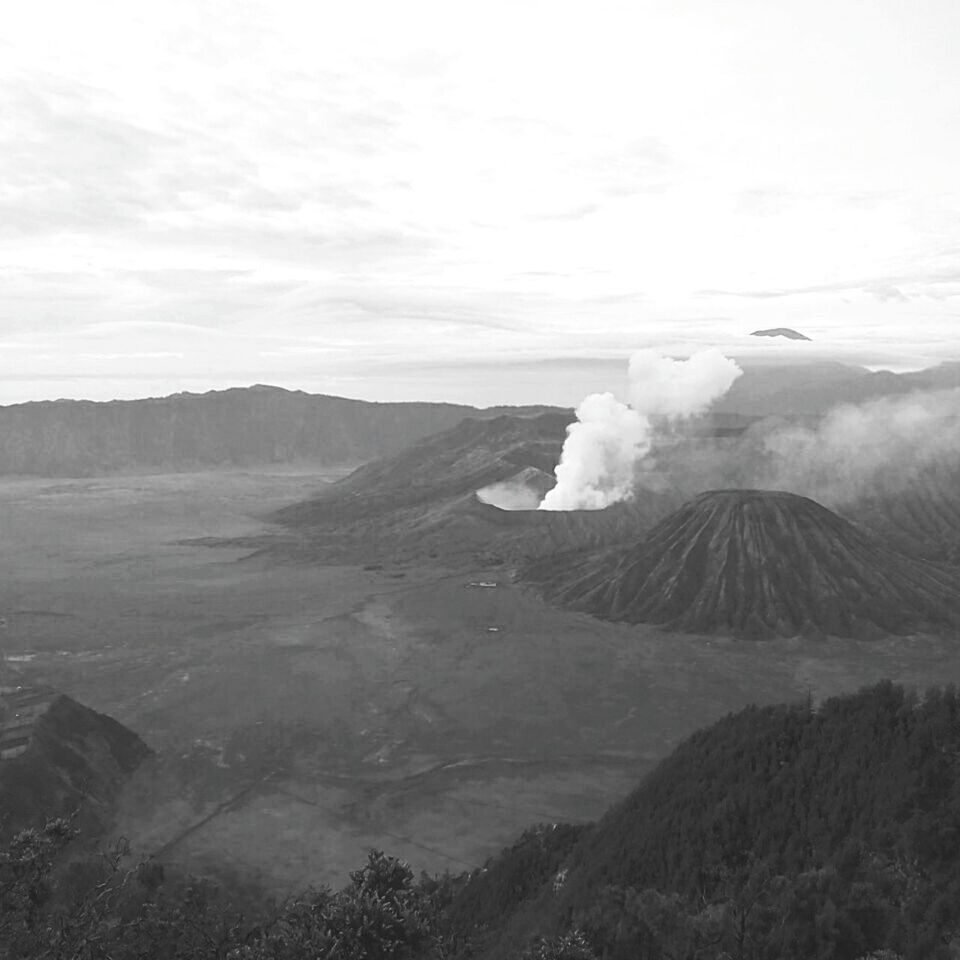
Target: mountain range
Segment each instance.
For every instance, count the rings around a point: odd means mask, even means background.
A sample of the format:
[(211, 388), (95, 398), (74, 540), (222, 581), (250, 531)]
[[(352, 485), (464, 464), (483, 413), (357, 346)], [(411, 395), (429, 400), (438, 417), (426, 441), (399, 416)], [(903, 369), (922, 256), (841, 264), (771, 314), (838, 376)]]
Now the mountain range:
[(101, 402), (62, 400), (0, 407), (0, 474), (55, 476), (83, 476), (130, 472), (160, 472), (264, 464), (313, 463), (324, 465), (356, 464), (389, 454), (426, 435), (447, 428), (477, 410), (454, 404), (408, 403), (374, 403), (261, 386), (195, 394), (184, 393), (156, 399)]
[(861, 403), (881, 397), (906, 395), (911, 392), (960, 388), (960, 362), (946, 363), (919, 371), (896, 373), (884, 370), (873, 372), (863, 367), (830, 361), (803, 363), (780, 363), (743, 360), (744, 373), (724, 396), (713, 405), (713, 411), (756, 416), (820, 416), (839, 404)]
[[(0, 407), (0, 475), (76, 477), (118, 473), (181, 471), (270, 464), (356, 465), (393, 454), (420, 439), (448, 429), (466, 417), (487, 418), (505, 414), (560, 413), (559, 408), (546, 406), (477, 408), (449, 403), (376, 403), (258, 385), (199, 394), (183, 393), (160, 398), (102, 402), (67, 400), (33, 402)], [(735, 416), (818, 416), (837, 404), (911, 392), (960, 386), (960, 362), (911, 373), (871, 372), (861, 367), (831, 362), (802, 363), (743, 360), (744, 373), (714, 408), (714, 413)]]

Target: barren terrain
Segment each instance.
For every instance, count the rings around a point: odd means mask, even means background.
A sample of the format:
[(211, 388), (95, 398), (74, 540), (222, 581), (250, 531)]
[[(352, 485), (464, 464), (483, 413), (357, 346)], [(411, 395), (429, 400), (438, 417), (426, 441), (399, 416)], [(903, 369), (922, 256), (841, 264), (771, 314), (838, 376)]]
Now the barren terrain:
[(256, 537), (268, 530), (261, 516), (305, 497), (336, 476), (277, 470), (86, 480), (19, 480), (0, 484), (0, 634), (6, 653), (24, 672), (129, 725), (159, 752), (128, 790), (116, 829), (132, 838), (138, 852), (188, 864), (193, 869), (253, 880), (278, 893), (314, 882), (341, 882), (370, 846), (380, 846), (430, 871), (476, 866), (535, 821), (591, 820), (633, 787), (640, 776), (687, 734), (744, 705), (832, 695), (885, 677), (918, 686), (960, 680), (960, 662), (950, 641), (915, 636), (873, 642), (778, 640), (758, 644), (663, 633), (654, 628), (611, 624), (548, 606), (512, 582), (505, 568), (457, 570), (419, 564), (348, 566), (285, 564), (238, 549), (212, 549), (192, 539)]

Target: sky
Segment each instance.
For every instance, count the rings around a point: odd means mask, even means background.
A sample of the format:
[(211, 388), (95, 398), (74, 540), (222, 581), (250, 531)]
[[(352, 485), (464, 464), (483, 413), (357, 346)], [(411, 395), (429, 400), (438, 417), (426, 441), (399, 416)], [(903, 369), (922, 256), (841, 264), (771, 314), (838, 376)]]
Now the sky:
[[(376, 2), (34, 0), (5, 8), (0, 40), (0, 403), (62, 397), (109, 399), (260, 383), (372, 399), (571, 403), (603, 384), (634, 349), (652, 346), (677, 357), (711, 345), (739, 357), (826, 358), (902, 370), (960, 358), (960, 8), (951, 0), (755, 0)], [(759, 341), (752, 330), (793, 326), (812, 342)]]

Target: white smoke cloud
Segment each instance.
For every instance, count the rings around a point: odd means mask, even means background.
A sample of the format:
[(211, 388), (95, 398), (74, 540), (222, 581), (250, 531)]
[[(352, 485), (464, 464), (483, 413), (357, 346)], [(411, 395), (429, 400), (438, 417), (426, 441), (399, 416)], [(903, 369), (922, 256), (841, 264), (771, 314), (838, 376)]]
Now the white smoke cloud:
[(897, 496), (928, 485), (949, 490), (960, 468), (960, 389), (920, 391), (836, 406), (816, 421), (808, 415), (801, 424), (777, 415), (757, 422), (741, 435), (724, 438), (658, 434), (634, 481), (645, 489), (674, 493), (682, 500), (707, 490), (726, 488), (754, 488), (787, 491), (807, 496), (834, 510), (860, 505), (876, 497)]
[(504, 481), (487, 486), (477, 491), (476, 496), (480, 501), (507, 511), (514, 511), (533, 510), (537, 509), (541, 500), (541, 494), (536, 490), (514, 481)]
[(920, 473), (934, 465), (960, 462), (960, 390), (956, 389), (882, 398), (855, 405), (844, 405), (831, 410), (815, 428), (781, 427), (763, 437), (763, 456), (758, 479), (763, 486), (801, 493), (830, 506), (840, 506), (875, 493), (898, 491), (908, 487)]
[(599, 509), (631, 497), (633, 493), (635, 465), (649, 452), (658, 429), (667, 428), (677, 420), (701, 413), (726, 392), (742, 372), (736, 363), (713, 348), (694, 354), (687, 360), (674, 360), (649, 349), (635, 352), (629, 362), (628, 406), (609, 393), (589, 395), (577, 408), (577, 421), (569, 426), (560, 461), (556, 469), (557, 485), (543, 497), (539, 509), (550, 510)]
[(649, 449), (651, 429), (649, 420), (608, 393), (588, 395), (576, 410), (577, 421), (569, 426), (560, 461), (555, 471), (558, 484), (542, 499), (539, 509), (550, 510), (598, 509), (629, 497), (632, 491), (634, 461)]
[(663, 356), (654, 350), (641, 350), (634, 353), (629, 360), (629, 380), (628, 397), (632, 408), (649, 417), (661, 417), (674, 420), (702, 414), (713, 402), (725, 394), (742, 372), (737, 363), (723, 355), (719, 350), (712, 348), (695, 353), (686, 360), (677, 360)]
[(507, 511), (524, 511), (537, 509), (546, 490), (551, 489), (553, 480), (549, 475), (532, 467), (528, 467), (512, 478), (494, 483), (476, 491), (476, 496), (480, 501)]

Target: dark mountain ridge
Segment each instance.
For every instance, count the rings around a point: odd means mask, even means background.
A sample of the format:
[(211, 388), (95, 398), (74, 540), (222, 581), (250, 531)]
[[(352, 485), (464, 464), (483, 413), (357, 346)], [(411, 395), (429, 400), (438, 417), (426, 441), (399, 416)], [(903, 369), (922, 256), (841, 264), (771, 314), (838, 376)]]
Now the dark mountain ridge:
[(159, 398), (102, 402), (68, 400), (36, 402), (0, 407), (0, 474), (51, 476), (88, 476), (122, 472), (169, 471), (279, 463), (355, 464), (392, 453), (429, 434), (448, 428), (468, 415), (484, 415), (470, 406), (435, 403), (375, 403), (259, 385), (197, 394), (185, 393)]
[(525, 569), (523, 576), (552, 601), (611, 620), (657, 624), (681, 632), (730, 634), (747, 638), (825, 634), (865, 638), (923, 630), (960, 630), (960, 571), (904, 557), (853, 524), (807, 498), (780, 491), (724, 490), (704, 493), (661, 521), (639, 542), (606, 550), (567, 554), (537, 562)]
[(741, 361), (744, 373), (714, 406), (714, 411), (756, 416), (820, 416), (839, 404), (855, 404), (889, 396), (901, 396), (916, 392), (960, 388), (960, 362), (947, 362), (923, 370), (900, 373), (885, 370), (871, 371), (863, 367), (828, 361), (812, 361), (808, 363), (782, 363), (745, 358)]
[[(0, 475), (47, 476), (92, 476), (112, 473), (173, 471), (280, 463), (313, 463), (326, 466), (357, 464), (393, 454), (424, 437), (449, 429), (465, 417), (490, 418), (503, 414), (532, 416), (559, 413), (558, 409), (544, 406), (522, 408), (496, 407), (484, 410), (452, 403), (376, 403), (259, 385), (146, 399), (99, 402), (80, 400), (37, 401), (0, 407)], [(743, 375), (714, 407), (716, 417), (817, 416), (839, 403), (862, 401), (888, 395), (960, 386), (960, 363), (945, 363), (928, 370), (899, 374), (826, 361), (803, 363), (759, 362), (745, 358)], [(732, 420), (730, 430), (740, 429)]]

